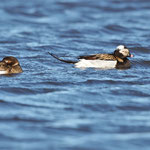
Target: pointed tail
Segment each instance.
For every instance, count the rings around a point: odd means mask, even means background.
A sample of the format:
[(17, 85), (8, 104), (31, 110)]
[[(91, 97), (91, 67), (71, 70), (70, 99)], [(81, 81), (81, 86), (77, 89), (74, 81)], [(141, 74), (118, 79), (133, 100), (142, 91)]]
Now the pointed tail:
[(49, 52), (48, 51), (49, 55), (50, 55), (56, 59), (63, 62), (73, 64), (77, 63), (77, 61), (64, 60)]

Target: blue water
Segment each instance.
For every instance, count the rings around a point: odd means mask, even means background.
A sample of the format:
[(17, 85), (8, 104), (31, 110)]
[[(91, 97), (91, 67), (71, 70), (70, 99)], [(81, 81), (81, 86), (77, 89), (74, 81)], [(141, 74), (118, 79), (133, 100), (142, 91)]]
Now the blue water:
[[(101, 150), (150, 150), (150, 143), (150, 68), (150, 1), (146, 0), (107, 0), (103, 1), (97, 0), (9, 0), (4, 1), (0, 0), (0, 56), (1, 60), (5, 56), (13, 56), (18, 58), (24, 72), (18, 75), (6, 76), (0, 76), (0, 150)], [(70, 64), (66, 64), (51, 57), (47, 52), (51, 52), (65, 59), (76, 60), (76, 56), (99, 53), (112, 53), (119, 44), (125, 44), (135, 56), (131, 61), (132, 65), (131, 69), (125, 70), (105, 70), (87, 69), (83, 70), (75, 68)]]

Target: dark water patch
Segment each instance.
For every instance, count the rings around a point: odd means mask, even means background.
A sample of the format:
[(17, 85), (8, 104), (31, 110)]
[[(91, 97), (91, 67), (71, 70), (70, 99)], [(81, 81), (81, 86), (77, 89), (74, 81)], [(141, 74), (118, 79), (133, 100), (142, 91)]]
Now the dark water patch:
[[(52, 52), (51, 51), (56, 49), (56, 47), (55, 46), (47, 45), (44, 45), (40, 46), (36, 46), (35, 48), (41, 51), (42, 49), (43, 53), (44, 51), (46, 55), (49, 56), (50, 56), (48, 53), (48, 52)], [(61, 51), (61, 46), (57, 48), (60, 48)], [(46, 52), (47, 51), (47, 54)]]
[[(143, 59), (135, 60), (137, 61), (132, 61), (131, 63), (134, 68), (134, 66), (137, 67), (135, 66), (141, 67), (142, 70), (142, 68), (149, 69), (150, 65), (150, 60), (144, 60), (144, 57)], [(146, 59), (147, 59), (147, 58), (146, 57)], [(146, 71), (146, 70), (145, 69), (145, 71)], [(147, 71), (148, 71), (148, 70), (147, 69)]]
[(107, 104), (95, 104), (93, 105), (89, 104), (85, 104), (84, 103), (83, 108), (93, 111), (98, 112), (103, 112), (108, 111), (106, 112), (111, 112), (115, 111), (115, 107), (113, 106), (111, 106)]
[(145, 67), (146, 66), (150, 67), (150, 61), (147, 61), (145, 60), (140, 63), (142, 66), (142, 63)]
[[(25, 24), (29, 24), (33, 26), (35, 26), (35, 28), (39, 28), (41, 24), (42, 25), (45, 25), (46, 27), (46, 23), (37, 21), (36, 19), (24, 19), (20, 18), (22, 19), (15, 18), (11, 20), (14, 22), (20, 24), (23, 26)], [(35, 29), (34, 28), (34, 30), (35, 30)], [(34, 34), (34, 33), (33, 32), (33, 34)]]
[(0, 100), (0, 103), (6, 102), (4, 100)]
[(13, 88), (1, 88), (1, 91), (10, 93), (23, 94), (35, 94), (34, 90), (32, 90), (27, 88), (23, 88), (17, 87), (19, 88), (15, 87), (11, 87)]
[[(85, 85), (102, 85), (100, 84), (105, 85), (103, 84), (108, 85), (142, 85), (149, 84), (150, 83), (149, 80), (141, 80), (143, 79), (139, 80), (139, 78), (137, 81), (137, 77), (133, 79), (130, 75), (127, 79), (127, 77), (125, 77), (125, 80), (104, 80), (106, 79), (102, 80), (88, 80), (84, 82), (76, 83), (82, 85), (82, 84)], [(129, 77), (129, 81), (128, 79)]]
[(150, 131), (149, 127), (142, 125), (143, 126), (138, 125), (140, 126), (133, 126), (135, 125), (131, 126), (127, 126), (123, 125), (118, 128), (120, 128), (119, 133), (127, 133), (125, 134), (130, 133), (149, 133)]
[(140, 106), (134, 105), (135, 106), (131, 105), (127, 105), (125, 106), (117, 106), (118, 111), (119, 110), (126, 111), (138, 111), (136, 112), (143, 111), (150, 111), (149, 106), (147, 105)]
[(66, 2), (61, 1), (63, 2), (57, 2), (55, 3), (66, 8), (67, 9), (71, 9), (80, 8), (84, 8), (82, 9), (87, 8), (93, 6), (93, 7), (96, 6), (95, 3), (92, 2), (88, 0), (88, 2), (79, 1), (81, 2), (78, 1)]
[(50, 93), (55, 92), (62, 91), (62, 89), (54, 88), (41, 88), (43, 89), (39, 88), (34, 88), (30, 89), (26, 88), (14, 87), (10, 87), (12, 88), (1, 88), (1, 91), (4, 93), (9, 93), (16, 94), (25, 95), (23, 94), (30, 95), (28, 94), (33, 95), (34, 95), (42, 93)]
[[(1, 74), (0, 77), (16, 77), (22, 74), (20, 73), (18, 74)], [(4, 55), (4, 57), (5, 57), (5, 56)]]
[[(0, 139), (2, 141), (8, 140), (9, 141), (9, 140), (12, 140), (13, 141), (14, 138), (7, 135), (6, 135), (2, 133), (0, 134)], [(0, 148), (2, 148), (3, 149), (0, 145)], [(8, 147), (6, 146), (6, 147)], [(4, 149), (5, 150), (5, 148)], [(7, 148), (6, 149), (7, 150)], [(4, 146), (5, 147), (5, 146)]]
[[(132, 12), (136, 10), (138, 8), (136, 8), (133, 6), (134, 7), (130, 6), (125, 6), (121, 7), (120, 5), (120, 7), (116, 7), (116, 5), (112, 6), (114, 7), (105, 7), (105, 5), (102, 9), (105, 11), (110, 12), (117, 13), (121, 11), (122, 12)], [(118, 4), (117, 3), (117, 5), (118, 5)]]
[(150, 49), (145, 47), (134, 47), (136, 48), (131, 48), (133, 49), (135, 53), (143, 53), (141, 54), (145, 53), (143, 54), (149, 54), (150, 53)]
[(19, 122), (23, 122), (26, 123), (24, 122), (37, 123), (42, 123), (49, 122), (49, 120), (42, 120), (41, 118), (37, 119), (38, 118), (34, 119), (36, 118), (26, 118), (22, 116), (23, 117), (15, 116), (10, 117), (12, 116), (9, 117), (5, 118), (7, 117), (4, 118), (0, 117), (0, 120), (4, 122), (4, 121), (7, 122), (14, 122), (12, 121)]
[[(71, 82), (66, 82), (52, 81), (48, 81), (44, 82), (40, 82), (32, 83), (37, 86), (43, 85), (52, 86), (50, 85), (55, 86), (60, 86), (73, 85), (73, 83)], [(24, 85), (28, 86), (29, 85), (31, 84), (29, 83), (24, 83)]]
[(131, 31), (127, 28), (119, 25), (111, 24), (113, 25), (109, 25), (105, 26), (106, 30), (113, 32), (120, 32), (126, 34), (126, 33), (130, 33)]
[(112, 93), (116, 95), (125, 95), (131, 97), (129, 96), (142, 97), (150, 97), (150, 94), (143, 91), (141, 91), (130, 89), (123, 89), (125, 90), (119, 89), (121, 90), (111, 90)]
[(24, 31), (19, 33), (22, 35), (29, 36), (33, 35), (33, 33), (28, 31)]
[(7, 8), (7, 6), (4, 10), (11, 15), (20, 15), (28, 17), (39, 17), (37, 18), (42, 17), (46, 16), (39, 10), (38, 9), (37, 5), (36, 7), (35, 5), (36, 9), (33, 8), (34, 5), (29, 6), (23, 5), (18, 6), (20, 5), (16, 6), (9, 8), (11, 7)]
[(0, 41), (0, 44), (16, 44), (18, 42), (16, 41)]
[(80, 125), (78, 128), (79, 131), (84, 132), (92, 133), (92, 128), (91, 130), (90, 126), (86, 125)]
[[(78, 3), (74, 2), (56, 2), (56, 4), (68, 9), (72, 9), (78, 7), (79, 6)], [(81, 4), (80, 5), (81, 7)]]
[(23, 101), (24, 102), (20, 101), (22, 102), (17, 101), (19, 102), (15, 101), (11, 100), (13, 101), (1, 100), (0, 101), (0, 105), (1, 103), (0, 107), (2, 108), (3, 106), (6, 107), (12, 107), (13, 109), (16, 108), (16, 109), (29, 108), (29, 107), (32, 108), (40, 108), (44, 109), (42, 108), (46, 109), (50, 109), (51, 107), (50, 106), (46, 106), (41, 104), (36, 104), (38, 103), (34, 104), (33, 104)]
[(80, 38), (81, 37), (81, 33), (77, 30), (75, 29), (71, 29), (73, 30), (69, 30), (63, 31), (60, 37), (61, 38), (74, 38), (72, 39), (76, 38)]

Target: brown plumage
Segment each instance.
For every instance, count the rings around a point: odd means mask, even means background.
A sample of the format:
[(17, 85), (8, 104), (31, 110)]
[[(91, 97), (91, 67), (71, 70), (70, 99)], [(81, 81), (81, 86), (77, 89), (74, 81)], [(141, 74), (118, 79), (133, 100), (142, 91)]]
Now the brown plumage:
[(113, 55), (115, 54), (94, 54), (96, 55), (84, 56), (77, 57), (80, 59), (93, 60), (99, 59), (100, 60), (114, 60), (115, 62), (115, 60), (120, 62), (124, 62), (122, 61), (124, 60), (116, 56)]
[(79, 56), (78, 58), (80, 59), (93, 60), (97, 59), (102, 60), (116, 60), (116, 58), (111, 54), (94, 54), (96, 55), (84, 56)]
[(7, 57), (3, 58), (2, 62), (1, 60), (0, 63), (0, 73), (3, 72), (5, 72), (1, 74), (8, 74), (19, 73), (23, 72), (18, 60), (14, 57), (10, 56)]

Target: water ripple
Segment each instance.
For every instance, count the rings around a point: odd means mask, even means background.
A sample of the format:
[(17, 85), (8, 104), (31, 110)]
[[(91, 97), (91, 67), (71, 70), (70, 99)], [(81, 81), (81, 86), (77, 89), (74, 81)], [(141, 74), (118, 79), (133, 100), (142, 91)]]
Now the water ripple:
[[(115, 0), (100, 1), (94, 0), (72, 0), (68, 1), (64, 0), (35, 0), (28, 2), (25, 0), (5, 0), (0, 6), (1, 19), (0, 24), (0, 39), (1, 60), (6, 56), (12, 56), (17, 57), (24, 71), (23, 73), (16, 75), (0, 75), (0, 148), (5, 150), (14, 149), (42, 149), (47, 150), (51, 149), (58, 150), (76, 149), (88, 150), (107, 149), (124, 150), (128, 149), (137, 150), (149, 150), (149, 115), (150, 81), (149, 77), (150, 71), (150, 60), (148, 56), (150, 51), (149, 10), (150, 2), (146, 0), (125, 0), (127, 1)], [(129, 58), (131, 62), (131, 68), (126, 70), (119, 70), (115, 69), (109, 70), (100, 70), (91, 68), (83, 70), (76, 68), (72, 65), (60, 62), (48, 55), (48, 51), (53, 53), (64, 59), (75, 60), (80, 55), (86, 55), (98, 53), (112, 53), (120, 43), (126, 45), (135, 56), (134, 58)]]

